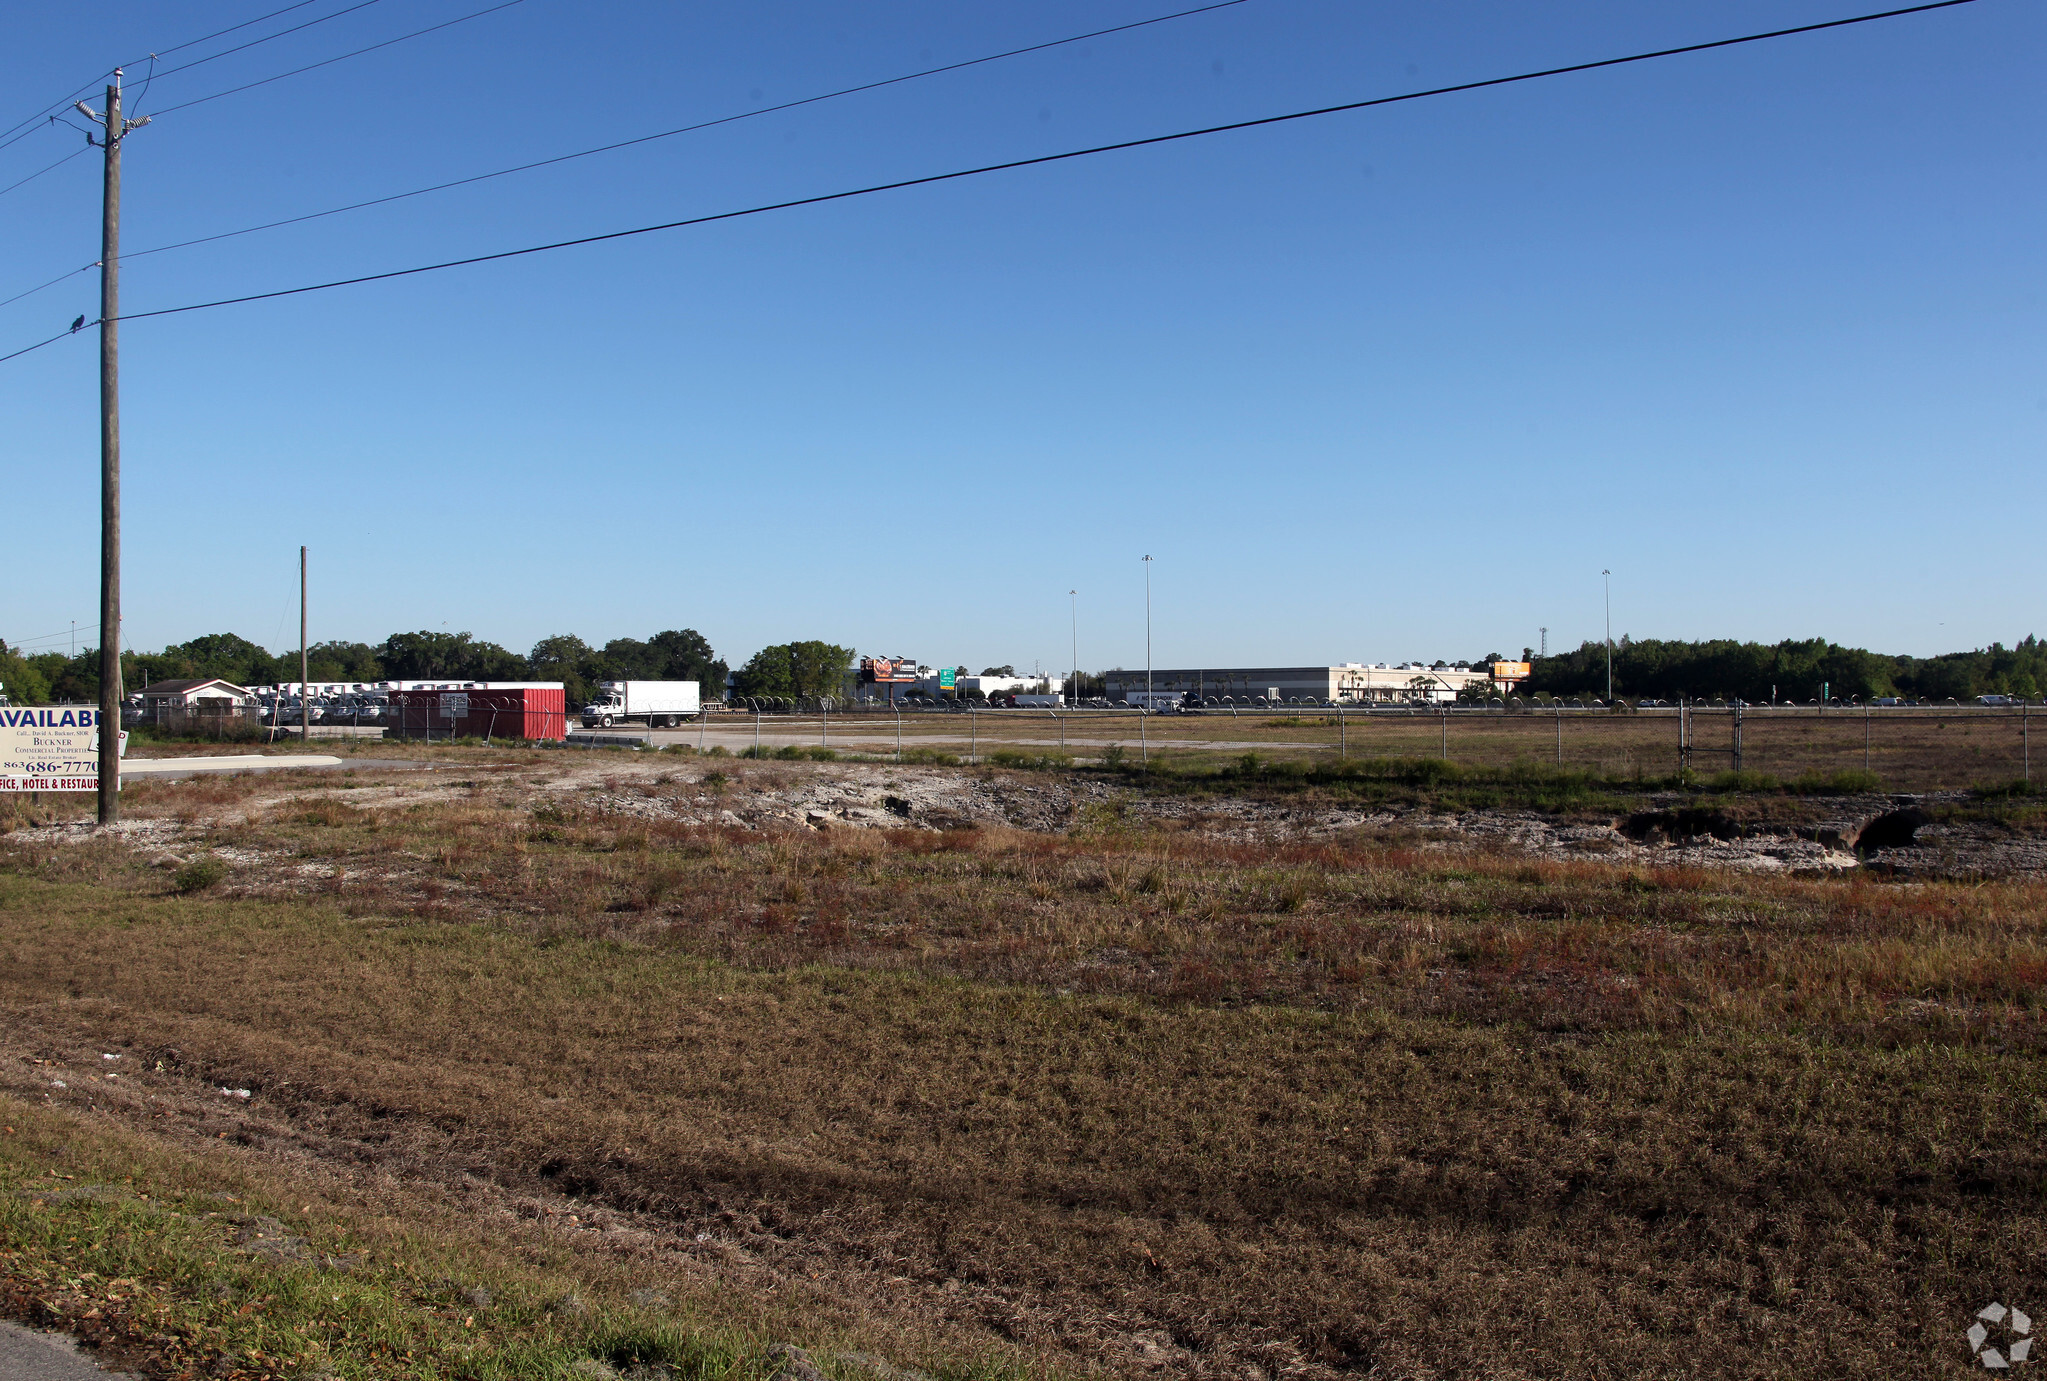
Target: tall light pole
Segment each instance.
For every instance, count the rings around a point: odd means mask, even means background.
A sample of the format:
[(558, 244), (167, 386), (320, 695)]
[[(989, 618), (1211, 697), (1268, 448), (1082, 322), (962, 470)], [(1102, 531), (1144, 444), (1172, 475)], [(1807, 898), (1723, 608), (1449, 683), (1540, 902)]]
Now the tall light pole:
[(1602, 574), (1605, 586), (1605, 631), (1606, 653), (1606, 701), (1610, 704), (1612, 700), (1612, 650), (1611, 627), (1610, 570), (1603, 570)]
[(1151, 598), (1150, 565), (1154, 558), (1148, 554), (1143, 557), (1145, 576), (1146, 608), (1146, 644), (1147, 666), (1146, 696), (1145, 711), (1151, 710), (1152, 680)]
[(1077, 700), (1079, 679), (1077, 649), (1077, 591), (1069, 589), (1072, 645), (1072, 677), (1068, 687), (1068, 694), (1070, 698)]

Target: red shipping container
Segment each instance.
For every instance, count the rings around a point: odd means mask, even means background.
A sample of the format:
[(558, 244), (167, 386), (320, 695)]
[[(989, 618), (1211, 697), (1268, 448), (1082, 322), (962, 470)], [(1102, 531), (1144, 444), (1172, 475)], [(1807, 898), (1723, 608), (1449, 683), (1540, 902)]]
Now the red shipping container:
[(565, 741), (566, 735), (565, 694), (563, 683), (485, 684), (441, 690), (397, 690), (390, 692), (392, 727), (403, 737), (460, 737)]

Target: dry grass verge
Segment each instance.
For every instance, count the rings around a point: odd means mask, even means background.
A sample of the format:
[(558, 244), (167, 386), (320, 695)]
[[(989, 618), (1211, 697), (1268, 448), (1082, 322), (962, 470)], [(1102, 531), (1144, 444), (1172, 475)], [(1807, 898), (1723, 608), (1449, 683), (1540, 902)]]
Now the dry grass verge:
[[(660, 1287), (721, 1322), (780, 1307), (815, 1330), (888, 1329), (894, 1355), (925, 1362), (1003, 1343), (1080, 1368), (1216, 1376), (1926, 1375), (1967, 1359), (1959, 1334), (1982, 1303), (2047, 1300), (2040, 1043), (2047, 893), (2036, 883), (1959, 886), (1759, 878), (1442, 852), (1379, 837), (1251, 842), (1139, 827), (1109, 806), (1056, 835), (1006, 829), (746, 829), (704, 822), (706, 805), (814, 768), (731, 762), (562, 788), (486, 777), (415, 792), (268, 789), (192, 811), (186, 843), (236, 860), (220, 887), (179, 895), (169, 866), (116, 842), (6, 844), (0, 883), (0, 1030), (16, 1052), (7, 1079), (171, 1130), (452, 1192), (460, 1185), (626, 1224), (655, 1242)], [(123, 1099), (89, 1080), (57, 1093), (30, 1064), (93, 1044), (144, 1071)], [(253, 1090), (243, 1123), (173, 1094), (197, 1081)]]

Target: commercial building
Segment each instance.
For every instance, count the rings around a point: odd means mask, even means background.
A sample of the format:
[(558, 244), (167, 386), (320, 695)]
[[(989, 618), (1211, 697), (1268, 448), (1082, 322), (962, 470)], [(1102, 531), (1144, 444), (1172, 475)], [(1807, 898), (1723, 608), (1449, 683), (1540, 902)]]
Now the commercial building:
[(937, 671), (920, 677), (916, 685), (917, 693), (934, 698), (949, 696), (992, 698), (1003, 695), (1024, 694), (1062, 694), (1065, 678), (1054, 676), (955, 675), (950, 684), (942, 683)]
[(204, 707), (217, 710), (254, 704), (256, 695), (250, 690), (218, 678), (162, 680), (145, 688), (140, 694), (144, 704), (153, 709), (193, 710)]
[(936, 668), (905, 658), (864, 657), (849, 682), (849, 693), (858, 700), (900, 701), (908, 697), (986, 699), (1019, 694), (1058, 695), (1064, 692), (1065, 679), (1058, 676), (1008, 676), (967, 674), (954, 667)]
[[(1238, 668), (1154, 668), (1149, 675), (1149, 689), (1154, 693), (1193, 693), (1200, 702), (1237, 702), (1344, 701), (1353, 703), (1450, 702), (1469, 685), (1494, 681), (1490, 669), (1414, 662), (1403, 664), (1342, 664), (1322, 666)], [(1107, 698), (1115, 702), (1147, 689), (1147, 672), (1141, 668), (1105, 672)]]

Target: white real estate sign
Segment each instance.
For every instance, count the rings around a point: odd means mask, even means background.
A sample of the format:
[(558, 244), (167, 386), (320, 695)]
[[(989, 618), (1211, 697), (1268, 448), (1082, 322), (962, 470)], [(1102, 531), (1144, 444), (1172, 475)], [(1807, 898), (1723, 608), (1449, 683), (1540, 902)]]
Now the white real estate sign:
[(89, 708), (0, 708), (0, 792), (69, 791), (96, 792), (99, 784), (97, 711)]

